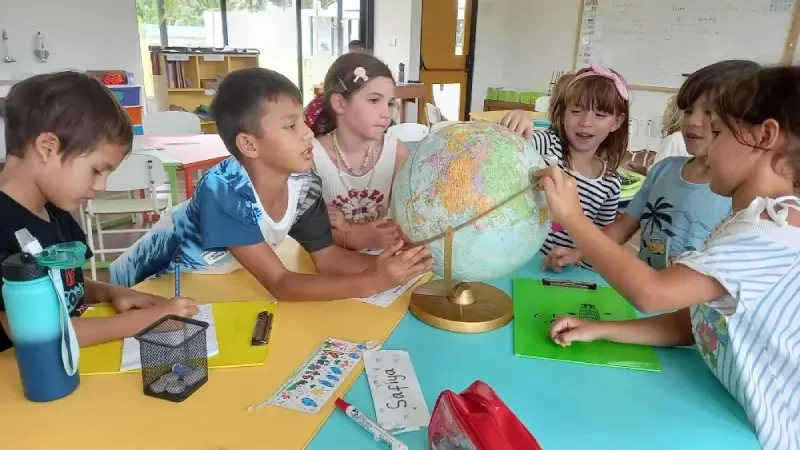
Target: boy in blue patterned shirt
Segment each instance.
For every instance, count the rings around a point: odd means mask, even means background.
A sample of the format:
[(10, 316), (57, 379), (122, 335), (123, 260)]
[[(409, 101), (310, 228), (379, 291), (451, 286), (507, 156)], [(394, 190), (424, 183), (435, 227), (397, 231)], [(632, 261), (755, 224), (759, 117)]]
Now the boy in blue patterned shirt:
[[(710, 175), (706, 162), (708, 153), (713, 137), (711, 131), (710, 97), (729, 73), (757, 69), (758, 65), (751, 61), (731, 60), (716, 63), (700, 69), (691, 75), (681, 87), (677, 97), (678, 108), (683, 111), (682, 133), (690, 157), (675, 156), (664, 159), (651, 168), (643, 186), (628, 206), (613, 223), (603, 229), (605, 234), (620, 244), (627, 242), (637, 231), (641, 231), (639, 258), (655, 269), (664, 269), (684, 252), (697, 250), (719, 222), (731, 214), (731, 200), (711, 192), (709, 185)], [(560, 247), (551, 252), (543, 261), (543, 268), (558, 271), (567, 265), (575, 264), (583, 258), (580, 250)]]
[[(366, 297), (403, 283), (427, 271), (432, 263), (429, 250), (419, 247), (403, 249), (404, 241), (400, 240), (378, 256), (356, 253), (335, 246), (319, 179), (311, 170), (313, 162), (312, 147), (313, 134), (304, 122), (300, 91), (294, 84), (280, 73), (260, 68), (249, 68), (230, 73), (221, 83), (211, 107), (221, 137), (232, 156), (216, 165), (203, 177), (189, 201), (177, 207), (136, 244), (111, 265), (111, 281), (128, 287), (149, 278), (173, 271), (178, 264), (182, 271), (200, 273), (226, 273), (243, 266), (278, 299), (303, 300), (327, 300), (352, 297)], [(294, 273), (284, 267), (274, 250), (288, 236), (294, 238), (312, 257), (320, 275)]]

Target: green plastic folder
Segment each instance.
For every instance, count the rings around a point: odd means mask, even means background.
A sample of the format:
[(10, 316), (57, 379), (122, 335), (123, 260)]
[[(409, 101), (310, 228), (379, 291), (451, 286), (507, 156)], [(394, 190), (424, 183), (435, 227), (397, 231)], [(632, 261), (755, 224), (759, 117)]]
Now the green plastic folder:
[(599, 287), (595, 290), (573, 287), (544, 286), (541, 280), (520, 278), (514, 278), (513, 283), (514, 317), (514, 350), (516, 355), (537, 358), (648, 371), (660, 371), (661, 367), (654, 349), (648, 346), (615, 343), (607, 341), (597, 341), (589, 343), (577, 342), (568, 347), (563, 348), (554, 343), (549, 336), (549, 330), (554, 320), (561, 315), (572, 315), (590, 320), (611, 321), (637, 319), (635, 309), (619, 294), (613, 288)]

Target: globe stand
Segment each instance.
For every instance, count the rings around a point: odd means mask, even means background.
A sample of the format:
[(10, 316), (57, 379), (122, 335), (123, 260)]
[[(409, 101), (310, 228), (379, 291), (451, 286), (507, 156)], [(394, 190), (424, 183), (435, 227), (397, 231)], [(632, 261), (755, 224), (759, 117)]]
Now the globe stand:
[(429, 281), (415, 289), (411, 296), (410, 310), (418, 318), (425, 323), (437, 328), (458, 332), (473, 333), (497, 330), (509, 323), (513, 315), (513, 304), (511, 298), (501, 290), (483, 282), (452, 282), (452, 263), (453, 227), (448, 227), (444, 237), (444, 279)]

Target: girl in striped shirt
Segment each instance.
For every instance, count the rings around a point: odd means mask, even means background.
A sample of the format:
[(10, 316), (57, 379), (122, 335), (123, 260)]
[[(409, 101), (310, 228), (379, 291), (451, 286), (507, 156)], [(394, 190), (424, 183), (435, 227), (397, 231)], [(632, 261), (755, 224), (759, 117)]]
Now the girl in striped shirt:
[(659, 346), (695, 345), (712, 372), (745, 409), (763, 449), (800, 449), (800, 200), (797, 196), (800, 180), (800, 67), (786, 66), (734, 73), (724, 82), (721, 94), (713, 101), (712, 132), (714, 137), (708, 157), (712, 191), (732, 199), (733, 213), (714, 230), (700, 250), (682, 254), (670, 267), (657, 271), (635, 257), (590, 224), (579, 207), (576, 182), (556, 167), (539, 172), (552, 216), (569, 230), (578, 247), (604, 278), (643, 313), (666, 311), (661, 315), (625, 322), (587, 322), (568, 316), (557, 319), (549, 333), (558, 345), (569, 346), (573, 341), (605, 340)]
[[(595, 62), (589, 67), (560, 80), (551, 102), (551, 128), (543, 131), (533, 131), (533, 123), (523, 110), (510, 112), (500, 123), (530, 140), (545, 158), (557, 161), (559, 167), (574, 178), (579, 188), (579, 197), (583, 212), (595, 225), (603, 227), (613, 223), (618, 209), (621, 185), (616, 172), (628, 147), (628, 131), (629, 95), (626, 83), (619, 74)], [(574, 243), (565, 229), (556, 222), (541, 249), (546, 256), (556, 247), (575, 248)]]

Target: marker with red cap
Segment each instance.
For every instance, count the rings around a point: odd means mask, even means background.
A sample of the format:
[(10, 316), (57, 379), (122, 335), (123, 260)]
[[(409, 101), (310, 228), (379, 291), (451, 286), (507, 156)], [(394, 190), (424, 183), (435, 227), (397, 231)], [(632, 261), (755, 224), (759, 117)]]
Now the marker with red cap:
[(392, 450), (408, 450), (407, 446), (392, 435), (387, 431), (369, 419), (369, 418), (343, 399), (337, 398), (335, 401), (335, 405), (363, 428), (372, 434), (376, 441), (381, 442), (390, 446)]

